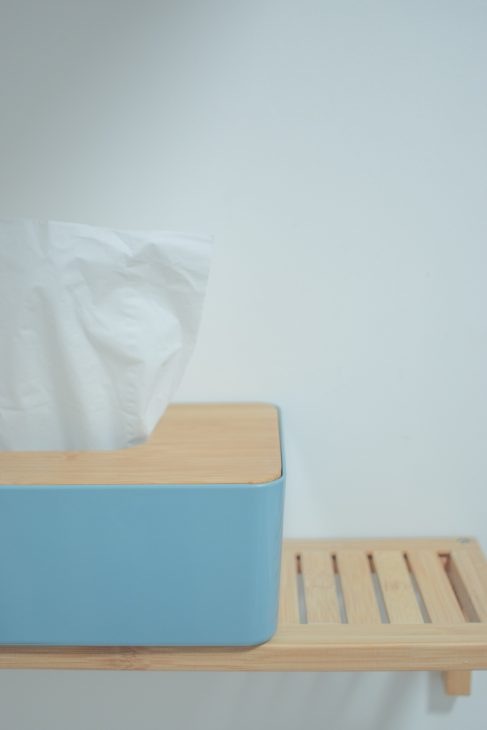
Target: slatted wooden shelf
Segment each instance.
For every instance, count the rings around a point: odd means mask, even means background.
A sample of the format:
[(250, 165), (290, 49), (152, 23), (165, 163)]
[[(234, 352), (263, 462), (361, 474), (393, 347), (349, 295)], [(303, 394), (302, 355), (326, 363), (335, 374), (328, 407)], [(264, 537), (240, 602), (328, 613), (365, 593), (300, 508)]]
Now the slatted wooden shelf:
[(466, 538), (447, 539), (337, 540), (287, 541), (284, 546), (282, 570), (283, 577), (280, 610), (280, 636), (291, 631), (303, 647), (312, 641), (317, 670), (442, 670), (446, 692), (453, 695), (470, 694), (471, 670), (487, 668), (487, 563), (476, 540)]
[(279, 629), (270, 642), (251, 648), (131, 647), (0, 647), (0, 668), (14, 668), (245, 671), (339, 671), (432, 670), (444, 672), (445, 690), (451, 695), (469, 694), (471, 670), (487, 669), (487, 563), (475, 539), (442, 539), (340, 540), (286, 540), (283, 549)]

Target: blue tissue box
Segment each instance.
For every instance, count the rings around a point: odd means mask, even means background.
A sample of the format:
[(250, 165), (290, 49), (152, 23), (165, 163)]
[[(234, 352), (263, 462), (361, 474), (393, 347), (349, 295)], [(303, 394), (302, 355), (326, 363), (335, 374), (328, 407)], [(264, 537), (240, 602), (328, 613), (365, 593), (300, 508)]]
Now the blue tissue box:
[(0, 644), (89, 645), (251, 645), (269, 640), (276, 628), (277, 618), (285, 470), (277, 408), (267, 404), (180, 404), (169, 407), (149, 441), (141, 446), (112, 452), (2, 452), (0, 456)]

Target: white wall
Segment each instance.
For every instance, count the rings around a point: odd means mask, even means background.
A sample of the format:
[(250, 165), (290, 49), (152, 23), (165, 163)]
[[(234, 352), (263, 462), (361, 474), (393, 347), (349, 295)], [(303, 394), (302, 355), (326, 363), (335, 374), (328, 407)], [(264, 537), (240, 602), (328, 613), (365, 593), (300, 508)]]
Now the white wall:
[[(0, 216), (20, 215), (135, 227), (162, 227), (214, 232), (218, 245), (198, 348), (178, 396), (185, 400), (269, 400), (283, 406), (288, 456), (286, 533), (295, 536), (339, 535), (476, 534), (487, 550), (487, 424), (486, 251), (487, 4), (475, 1), (331, 2), (326, 0), (158, 1), (0, 0)], [(473, 698), (447, 701), (441, 694), (437, 678), (424, 675), (187, 675), (0, 672), (1, 727), (9, 730), (235, 728), (365, 730), (485, 729), (487, 676), (475, 676)]]

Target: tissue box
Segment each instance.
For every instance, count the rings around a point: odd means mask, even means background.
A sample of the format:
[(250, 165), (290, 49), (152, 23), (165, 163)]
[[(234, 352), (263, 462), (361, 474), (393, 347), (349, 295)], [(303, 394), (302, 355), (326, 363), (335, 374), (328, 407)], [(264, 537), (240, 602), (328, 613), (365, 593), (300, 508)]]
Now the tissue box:
[(170, 405), (147, 444), (116, 451), (84, 452), (2, 452), (0, 458), (0, 644), (92, 645), (253, 645), (269, 639), (275, 631), (277, 618), (284, 483), (285, 478), (278, 410), (269, 404)]

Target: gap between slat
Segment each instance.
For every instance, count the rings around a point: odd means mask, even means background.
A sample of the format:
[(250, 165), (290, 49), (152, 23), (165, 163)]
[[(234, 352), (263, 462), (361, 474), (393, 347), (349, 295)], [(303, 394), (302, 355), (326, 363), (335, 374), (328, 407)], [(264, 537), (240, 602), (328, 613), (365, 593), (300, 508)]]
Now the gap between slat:
[(302, 566), (301, 556), (299, 553), (297, 556), (297, 571), (296, 575), (298, 599), (299, 621), (300, 624), (307, 624), (308, 622), (307, 609), (303, 575)]
[(333, 553), (331, 557), (332, 557), (332, 563), (334, 572), (335, 582), (335, 586), (339, 611), (340, 617), (340, 623), (344, 624), (348, 623), (342, 585), (341, 578), (338, 569), (336, 553)]
[(368, 557), (373, 587), (382, 623), (389, 623), (389, 617), (382, 588), (376, 569), (373, 556), (371, 553)]
[(347, 615), (341, 580), (339, 573), (335, 573), (335, 584), (337, 596), (339, 612), (340, 616), (340, 623), (344, 624), (348, 624), (348, 619)]

